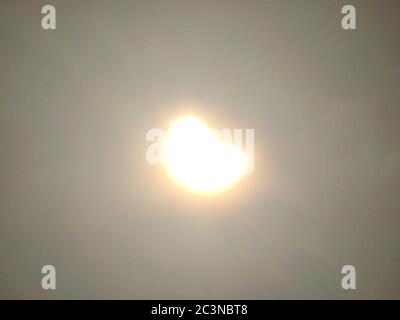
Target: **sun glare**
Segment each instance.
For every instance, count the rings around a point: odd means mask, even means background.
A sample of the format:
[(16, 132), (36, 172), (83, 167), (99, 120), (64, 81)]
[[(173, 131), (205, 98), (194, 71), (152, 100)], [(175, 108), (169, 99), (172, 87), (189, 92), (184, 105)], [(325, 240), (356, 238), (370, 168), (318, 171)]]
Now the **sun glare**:
[(196, 117), (190, 115), (186, 115), (172, 122), (166, 137), (164, 153), (164, 163), (169, 173), (176, 182), (182, 186), (194, 192), (206, 194), (210, 194), (222, 191), (232, 186), (243, 176), (245, 168), (245, 155), (240, 148), (231, 143), (227, 143), (223, 141), (209, 129), (203, 121)]

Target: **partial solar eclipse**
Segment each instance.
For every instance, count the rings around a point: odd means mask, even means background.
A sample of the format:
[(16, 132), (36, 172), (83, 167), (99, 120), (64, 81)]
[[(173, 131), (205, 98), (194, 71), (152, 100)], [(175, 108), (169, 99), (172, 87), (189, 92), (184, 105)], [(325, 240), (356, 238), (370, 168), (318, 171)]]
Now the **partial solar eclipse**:
[(231, 143), (224, 142), (200, 119), (191, 115), (185, 115), (172, 122), (168, 130), (164, 146), (164, 164), (169, 174), (177, 184), (193, 192), (204, 194), (214, 194), (225, 190), (236, 184), (245, 173), (246, 159), (245, 153), (238, 147)]

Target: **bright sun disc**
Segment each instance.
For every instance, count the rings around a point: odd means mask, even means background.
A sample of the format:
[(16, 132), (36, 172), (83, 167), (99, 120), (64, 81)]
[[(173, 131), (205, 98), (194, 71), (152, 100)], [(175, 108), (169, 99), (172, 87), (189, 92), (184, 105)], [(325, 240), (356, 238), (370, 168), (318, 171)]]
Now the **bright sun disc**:
[(215, 193), (226, 189), (232, 186), (243, 176), (245, 169), (245, 156), (241, 149), (230, 143), (225, 143), (207, 127), (205, 123), (199, 119), (193, 116), (184, 116), (171, 123), (165, 142), (164, 157), (164, 163), (168, 171), (175, 181), (189, 190), (200, 193)]

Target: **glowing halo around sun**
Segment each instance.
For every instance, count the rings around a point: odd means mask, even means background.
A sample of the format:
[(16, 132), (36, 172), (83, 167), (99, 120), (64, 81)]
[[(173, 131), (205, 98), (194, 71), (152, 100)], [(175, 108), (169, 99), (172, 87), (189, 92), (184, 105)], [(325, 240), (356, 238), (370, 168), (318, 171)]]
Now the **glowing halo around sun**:
[(238, 182), (245, 172), (246, 157), (244, 152), (238, 147), (230, 143), (226, 143), (219, 139), (207, 125), (200, 119), (191, 115), (185, 115), (172, 122), (167, 133), (164, 145), (164, 164), (170, 176), (181, 186), (195, 193), (208, 194), (214, 194), (225, 190), (231, 187)]

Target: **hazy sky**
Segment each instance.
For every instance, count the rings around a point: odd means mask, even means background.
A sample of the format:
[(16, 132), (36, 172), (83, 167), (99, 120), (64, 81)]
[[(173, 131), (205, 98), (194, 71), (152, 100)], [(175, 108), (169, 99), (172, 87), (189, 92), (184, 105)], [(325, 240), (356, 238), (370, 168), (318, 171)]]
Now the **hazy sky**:
[[(206, 298), (245, 299), (290, 298), (400, 298), (400, 34), (400, 1), (303, 1), (262, 0), (166, 1), (28, 1), (2, 0), (0, 8), (0, 298)], [(145, 160), (147, 130), (154, 127), (165, 128), (169, 121), (185, 110), (195, 112), (220, 128), (255, 128), (255, 171), (231, 191), (210, 198), (191, 195), (175, 186), (160, 167), (151, 167)], [(43, 31), (41, 27), (41, 6), (52, 3), (57, 9), (57, 30)], [(41, 267), (47, 264), (55, 265), (57, 272), (57, 290), (44, 292), (41, 287)], [(341, 6), (352, 3), (357, 9), (357, 30), (346, 31), (341, 28)], [(348, 292), (341, 288), (341, 266), (353, 264), (357, 270), (357, 290)]]

